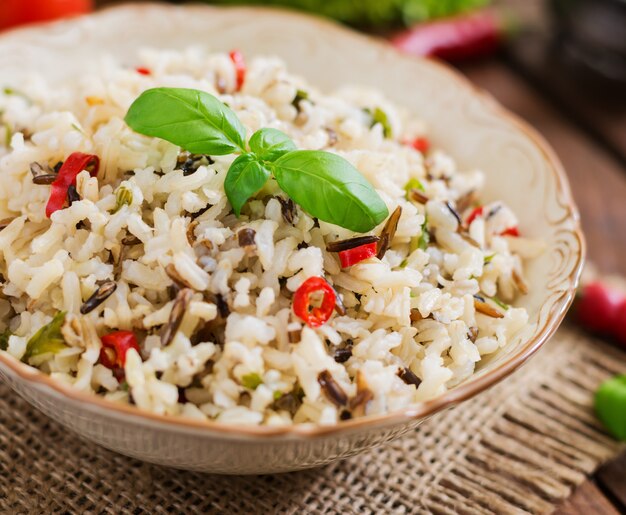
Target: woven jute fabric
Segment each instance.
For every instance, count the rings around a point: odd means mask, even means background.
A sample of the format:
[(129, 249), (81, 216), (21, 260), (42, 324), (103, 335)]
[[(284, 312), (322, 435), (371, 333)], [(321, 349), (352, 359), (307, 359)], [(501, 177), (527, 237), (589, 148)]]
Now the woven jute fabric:
[(81, 439), (33, 409), (4, 386), (0, 386), (0, 513), (429, 513), (548, 513), (604, 461), (616, 455), (622, 447), (603, 432), (592, 411), (593, 390), (607, 377), (626, 370), (626, 354), (564, 326), (529, 364), (495, 387), (456, 408), (432, 418), (408, 436), (367, 453), (318, 469), (282, 475), (239, 477), (213, 476), (148, 465), (113, 453)]

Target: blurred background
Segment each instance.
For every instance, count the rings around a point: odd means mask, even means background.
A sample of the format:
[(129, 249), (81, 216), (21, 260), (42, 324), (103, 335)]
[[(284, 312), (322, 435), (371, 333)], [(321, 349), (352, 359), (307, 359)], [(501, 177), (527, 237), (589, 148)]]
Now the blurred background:
[[(414, 55), (445, 60), (512, 111), (528, 121), (547, 139), (563, 162), (579, 207), (588, 244), (588, 256), (593, 268), (604, 274), (626, 274), (626, 0), (230, 0), (206, 0), (218, 5), (257, 4), (281, 6), (335, 19), (358, 30), (387, 40), (401, 51)], [(615, 513), (626, 508), (626, 456), (602, 470), (574, 495), (559, 513)], [(0, 0), (0, 30), (45, 20), (80, 14), (124, 2), (108, 0)]]

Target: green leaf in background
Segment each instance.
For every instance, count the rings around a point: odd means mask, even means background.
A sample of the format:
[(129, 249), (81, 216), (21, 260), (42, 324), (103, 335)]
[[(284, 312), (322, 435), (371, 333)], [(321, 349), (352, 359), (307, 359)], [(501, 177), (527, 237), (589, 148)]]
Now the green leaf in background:
[(272, 173), (259, 160), (254, 154), (243, 154), (236, 159), (231, 165), (225, 178), (224, 187), (227, 196), (236, 215), (239, 216), (242, 208), (249, 198), (262, 188), (269, 178)]
[(284, 133), (276, 129), (269, 128), (265, 128), (257, 131), (252, 135), (249, 141), (250, 148), (261, 160), (268, 161), (274, 161), (286, 153), (297, 149), (292, 140)]
[(370, 231), (385, 219), (390, 214), (384, 202), (361, 173), (342, 157), (328, 152), (308, 150), (300, 150), (287, 153), (273, 163), (273, 172), (279, 186), (284, 191), (309, 214), (324, 221), (361, 233)]
[(32, 358), (43, 354), (52, 353), (56, 353), (68, 347), (67, 346), (62, 335), (61, 330), (65, 320), (66, 312), (59, 312), (54, 317), (52, 321), (38, 330), (27, 342), (26, 351), (22, 359), (26, 364)]
[(626, 375), (620, 375), (608, 380), (602, 384), (596, 393), (595, 398), (595, 409), (598, 417), (613, 436), (622, 441), (626, 441)]
[(245, 128), (232, 110), (211, 94), (197, 90), (178, 88), (154, 88), (144, 92), (133, 102), (125, 118), (126, 123), (135, 131), (144, 135), (161, 138), (196, 154), (223, 155), (244, 151)]
[(488, 4), (491, 0), (211, 0), (211, 3), (228, 4), (250, 4), (279, 5), (300, 9), (336, 19), (349, 24), (363, 26), (387, 26), (400, 23), (408, 25), (418, 22), (465, 12)]
[(0, 350), (5, 351), (8, 349), (8, 341), (10, 337), (13, 333), (7, 328), (4, 332), (0, 333)]

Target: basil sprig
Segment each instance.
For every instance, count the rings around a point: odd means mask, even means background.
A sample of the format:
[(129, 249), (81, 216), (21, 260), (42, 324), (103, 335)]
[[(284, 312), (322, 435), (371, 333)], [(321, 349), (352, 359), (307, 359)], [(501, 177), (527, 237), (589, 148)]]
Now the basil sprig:
[(368, 181), (347, 161), (338, 155), (322, 151), (298, 150), (289, 137), (279, 130), (267, 128), (258, 130), (250, 138), (248, 151), (245, 145), (246, 131), (234, 112), (215, 97), (202, 91), (174, 88), (155, 88), (142, 93), (131, 106), (125, 118), (127, 124), (136, 132), (171, 142), (193, 153), (211, 155), (242, 154), (231, 163), (224, 184), (225, 191), (237, 217), (247, 201), (264, 186), (267, 181), (273, 175), (281, 189), (313, 217), (358, 232), (369, 232), (388, 216), (387, 207)]

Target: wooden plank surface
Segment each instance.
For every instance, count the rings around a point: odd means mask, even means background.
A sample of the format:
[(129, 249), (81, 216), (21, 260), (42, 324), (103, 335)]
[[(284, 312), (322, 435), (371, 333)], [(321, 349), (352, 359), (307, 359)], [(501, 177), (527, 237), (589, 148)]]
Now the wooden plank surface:
[(574, 496), (564, 503), (557, 513), (560, 515), (620, 515), (619, 512), (603, 494), (593, 482), (589, 481), (579, 487)]

